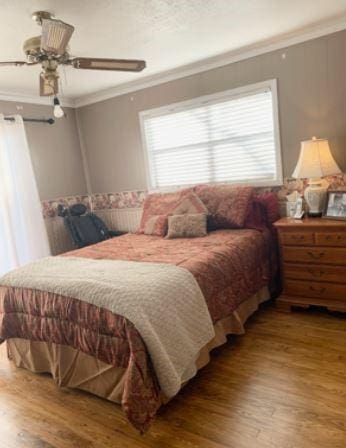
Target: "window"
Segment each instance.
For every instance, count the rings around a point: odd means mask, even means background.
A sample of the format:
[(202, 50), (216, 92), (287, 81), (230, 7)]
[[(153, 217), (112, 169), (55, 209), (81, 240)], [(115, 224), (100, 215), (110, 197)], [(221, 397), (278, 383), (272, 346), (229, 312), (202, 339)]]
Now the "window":
[(276, 79), (261, 83), (208, 96), (152, 110), (141, 112), (140, 116), (142, 129), (142, 136), (145, 143), (149, 178), (151, 188), (162, 188), (212, 182), (248, 183), (252, 185), (279, 185), (282, 181), (282, 172), (277, 107)]

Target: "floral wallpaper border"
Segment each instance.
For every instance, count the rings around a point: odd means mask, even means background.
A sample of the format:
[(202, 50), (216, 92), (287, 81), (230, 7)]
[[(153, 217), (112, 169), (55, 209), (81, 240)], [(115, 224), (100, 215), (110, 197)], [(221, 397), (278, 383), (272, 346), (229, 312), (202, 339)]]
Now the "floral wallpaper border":
[(65, 206), (70, 206), (77, 203), (82, 203), (86, 205), (88, 210), (92, 211), (111, 209), (141, 208), (144, 200), (148, 192), (136, 190), (138, 191), (129, 191), (109, 193), (104, 193), (88, 195), (80, 195), (65, 197), (61, 197), (50, 200), (43, 200), (42, 203), (43, 214), (44, 218), (55, 218), (57, 215), (58, 204), (62, 204)]
[(54, 218), (58, 216), (57, 211), (59, 204), (61, 204), (67, 207), (77, 203), (82, 203), (86, 205), (88, 210), (91, 211), (91, 207), (90, 196), (86, 195), (75, 195), (77, 196), (59, 197), (54, 199), (48, 200), (41, 200), (43, 215), (44, 218)]
[[(92, 211), (112, 209), (141, 208), (148, 192), (139, 190), (128, 191), (87, 195), (81, 195), (62, 197), (50, 200), (43, 200), (42, 203), (43, 214), (44, 218), (55, 218), (57, 215), (57, 209), (59, 204), (70, 206), (76, 203), (82, 203), (86, 205), (88, 210)], [(258, 187), (255, 191), (262, 192), (275, 192), (278, 196), (279, 201), (285, 201), (286, 195), (296, 190), (302, 194), (307, 185), (307, 180), (286, 178), (283, 185), (278, 187)], [(340, 175), (325, 177), (329, 184), (329, 190), (346, 188), (346, 173)]]

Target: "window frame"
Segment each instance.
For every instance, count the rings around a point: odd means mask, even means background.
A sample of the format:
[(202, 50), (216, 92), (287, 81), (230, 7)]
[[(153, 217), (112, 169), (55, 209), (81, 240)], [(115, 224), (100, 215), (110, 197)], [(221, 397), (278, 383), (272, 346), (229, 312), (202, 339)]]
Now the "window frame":
[(165, 191), (175, 189), (182, 187), (188, 187), (195, 184), (188, 185), (157, 187), (152, 184), (153, 175), (152, 171), (151, 152), (148, 147), (145, 129), (145, 120), (147, 119), (196, 108), (207, 104), (211, 105), (253, 94), (260, 93), (269, 89), (272, 94), (272, 104), (276, 166), (277, 179), (273, 180), (256, 181), (250, 180), (245, 180), (241, 182), (229, 180), (218, 182), (210, 182), (213, 183), (223, 183), (248, 185), (256, 187), (271, 186), (281, 186), (283, 183), (283, 172), (281, 148), (278, 101), (277, 78), (268, 80), (231, 89), (213, 94), (200, 96), (192, 99), (174, 103), (156, 108), (145, 110), (139, 112), (140, 128), (145, 168), (146, 183), (148, 190), (156, 190)]

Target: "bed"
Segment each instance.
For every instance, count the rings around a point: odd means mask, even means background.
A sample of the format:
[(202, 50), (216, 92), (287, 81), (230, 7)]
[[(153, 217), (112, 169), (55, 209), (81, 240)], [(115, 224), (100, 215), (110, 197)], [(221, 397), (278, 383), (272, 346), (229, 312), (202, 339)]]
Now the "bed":
[[(121, 404), (127, 418), (134, 427), (143, 432), (148, 429), (160, 407), (168, 401), (161, 387), (150, 355), (139, 331), (133, 323), (124, 317), (101, 307), (74, 298), (30, 288), (11, 287), (0, 283), (0, 342), (7, 340), (8, 353), (17, 366), (36, 372), (49, 372), (60, 386), (78, 388)], [(270, 229), (255, 230), (242, 228), (213, 230), (206, 237), (167, 239), (152, 235), (129, 234), (65, 254), (62, 258), (100, 260), (120, 260), (150, 264), (178, 266), (192, 274), (203, 294), (214, 329), (214, 335), (190, 361), (196, 371), (208, 363), (210, 350), (226, 341), (226, 334), (240, 334), (244, 332), (243, 324), (262, 302), (270, 298), (269, 289), (275, 269), (275, 250)], [(170, 319), (163, 312), (162, 319)]]

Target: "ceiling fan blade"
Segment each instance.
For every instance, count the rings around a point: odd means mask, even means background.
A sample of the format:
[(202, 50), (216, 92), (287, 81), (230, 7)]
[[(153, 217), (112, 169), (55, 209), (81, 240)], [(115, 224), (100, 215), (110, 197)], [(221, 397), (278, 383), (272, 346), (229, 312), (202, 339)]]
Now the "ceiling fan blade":
[(93, 58), (80, 57), (78, 58), (73, 58), (70, 62), (74, 68), (81, 69), (105, 70), (118, 71), (122, 71), (137, 72), (141, 71), (147, 66), (144, 60), (117, 59)]
[(29, 65), (33, 65), (35, 64), (31, 64), (24, 61), (3, 61), (5, 62), (0, 62), (0, 66), (16, 66)]
[(74, 27), (70, 25), (59, 20), (49, 19), (42, 19), (42, 26), (41, 49), (46, 52), (60, 55), (64, 54), (69, 41), (74, 31)]
[(44, 73), (40, 73), (40, 96), (50, 96), (57, 95), (58, 93), (58, 78), (56, 77), (45, 77)]

